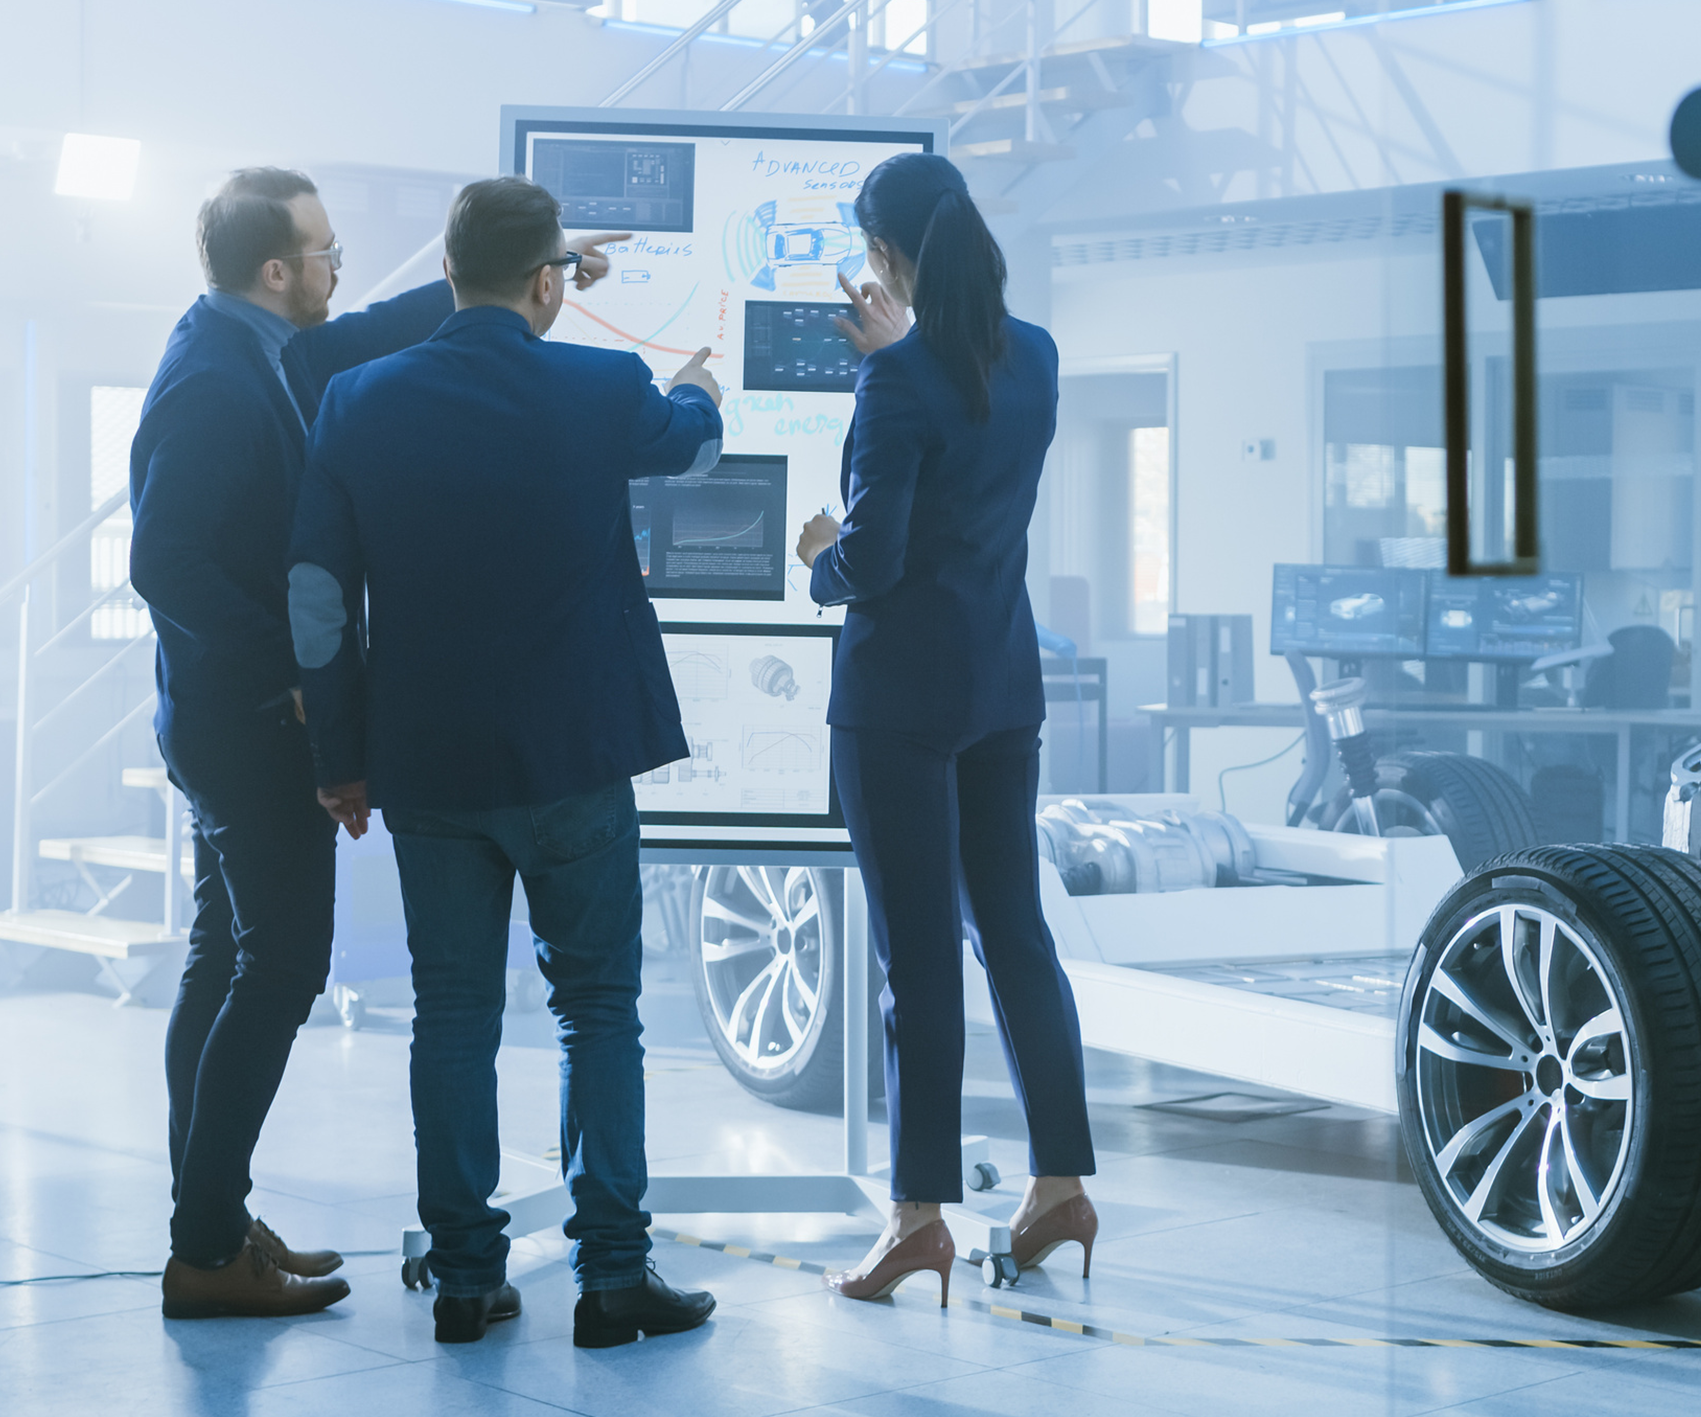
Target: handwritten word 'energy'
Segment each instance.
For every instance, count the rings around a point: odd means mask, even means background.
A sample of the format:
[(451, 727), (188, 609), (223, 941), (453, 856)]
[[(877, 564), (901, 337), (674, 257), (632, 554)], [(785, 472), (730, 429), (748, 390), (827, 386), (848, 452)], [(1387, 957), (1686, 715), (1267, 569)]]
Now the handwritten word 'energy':
[(738, 438), (749, 432), (756, 434), (770, 433), (774, 436), (807, 438), (830, 437), (835, 446), (842, 445), (845, 429), (844, 419), (824, 414), (795, 415), (792, 399), (784, 394), (745, 394), (728, 400), (722, 407), (722, 415), (729, 438)]

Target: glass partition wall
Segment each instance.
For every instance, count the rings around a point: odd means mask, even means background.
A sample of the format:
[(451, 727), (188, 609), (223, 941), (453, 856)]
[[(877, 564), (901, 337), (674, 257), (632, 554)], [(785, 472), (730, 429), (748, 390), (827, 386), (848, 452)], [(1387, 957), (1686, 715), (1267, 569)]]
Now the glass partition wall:
[[(1116, 240), (1056, 240), (1061, 328), (1104, 309), (1165, 347), (1174, 419), (1160, 421), (1155, 371), (1088, 366), (1066, 384), (1049, 502), (1053, 616), (1090, 629), (1094, 643), (1138, 644), (1164, 613), (1252, 615), (1258, 701), (1291, 704), (1297, 693), (1287, 665), (1272, 653), (1272, 574), (1281, 563), (1424, 572), (1430, 578), (1424, 655), (1359, 649), (1310, 655), (1317, 678), (1363, 676), (1378, 717), (1379, 753), (1432, 748), (1493, 760), (1530, 794), (1540, 830), (1551, 840), (1657, 840), (1669, 762), (1701, 725), (1693, 624), (1699, 576), (1694, 410), (1701, 359), (1701, 188), (1664, 160), (1630, 165), (1520, 173), (1201, 208), (1145, 219)], [(1532, 205), (1535, 237), (1541, 585), (1506, 584), (1494, 591), (1494, 625), (1471, 608), (1472, 587), (1447, 584), (1441, 213), (1445, 186)], [(1513, 411), (1508, 237), (1504, 213), (1466, 213), (1471, 511), (1477, 555), (1498, 560), (1512, 529)], [(1218, 807), (1219, 772), (1236, 772), (1222, 803), (1254, 820), (1279, 821), (1301, 752), (1264, 765), (1294, 734), (1293, 730), (1231, 726), (1193, 734), (1190, 789)], [(1147, 554), (1139, 472), (1160, 438), (1175, 467), (1163, 555)], [(1374, 593), (1344, 597), (1341, 614), (1372, 615)], [(1162, 701), (1163, 686), (1146, 677), (1140, 702)]]

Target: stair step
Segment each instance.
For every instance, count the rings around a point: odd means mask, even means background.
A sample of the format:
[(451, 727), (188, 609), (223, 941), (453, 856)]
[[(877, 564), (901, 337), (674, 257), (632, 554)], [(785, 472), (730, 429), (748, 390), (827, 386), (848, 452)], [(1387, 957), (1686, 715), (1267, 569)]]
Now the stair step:
[[(112, 867), (125, 870), (163, 874), (168, 863), (165, 839), (132, 835), (120, 836), (41, 840), (38, 853), (45, 859)], [(193, 873), (193, 849), (186, 845), (181, 855), (181, 870), (185, 873)]]
[(952, 158), (976, 158), (1001, 159), (1027, 163), (1069, 160), (1076, 156), (1076, 149), (1070, 145), (1035, 142), (1017, 138), (1006, 138), (981, 142), (952, 145), (951, 153)]
[(125, 787), (148, 789), (163, 792), (169, 784), (166, 769), (162, 766), (157, 767), (133, 768), (123, 769), (121, 780)]
[(118, 920), (61, 910), (0, 911), (0, 941), (67, 950), (112, 959), (128, 959), (182, 948), (186, 935), (164, 936), (159, 922)]
[[(1068, 112), (1080, 112), (1132, 106), (1133, 100), (1130, 95), (1115, 90), (1060, 87), (1040, 89), (1037, 98), (1042, 105)], [(1026, 96), (1024, 92), (1003, 93), (977, 109), (978, 100), (967, 100), (933, 111), (932, 116), (963, 115), (976, 111), (976, 117), (998, 113), (1018, 112), (1026, 108)]]
[[(1151, 39), (1144, 36), (1115, 36), (1068, 42), (1045, 47), (1040, 54), (1041, 61), (1063, 61), (1086, 58), (1095, 54), (1102, 60), (1116, 61), (1128, 59), (1156, 59), (1197, 47), (1181, 42)], [(955, 72), (973, 72), (1002, 69), (1026, 62), (1027, 54), (1020, 52), (998, 54), (955, 66)]]

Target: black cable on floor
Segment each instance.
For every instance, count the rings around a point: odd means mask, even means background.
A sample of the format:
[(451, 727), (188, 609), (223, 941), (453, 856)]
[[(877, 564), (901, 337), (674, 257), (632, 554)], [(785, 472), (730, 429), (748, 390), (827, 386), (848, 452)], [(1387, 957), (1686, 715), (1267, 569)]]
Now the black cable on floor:
[[(17, 1279), (0, 1279), (0, 1287), (9, 1287), (58, 1282), (117, 1278), (138, 1279), (161, 1278), (164, 1270), (145, 1271), (113, 1270), (78, 1274), (48, 1275)], [(339, 1252), (346, 1258), (372, 1257), (399, 1254), (400, 1250), (394, 1247), (379, 1249), (347, 1250)]]

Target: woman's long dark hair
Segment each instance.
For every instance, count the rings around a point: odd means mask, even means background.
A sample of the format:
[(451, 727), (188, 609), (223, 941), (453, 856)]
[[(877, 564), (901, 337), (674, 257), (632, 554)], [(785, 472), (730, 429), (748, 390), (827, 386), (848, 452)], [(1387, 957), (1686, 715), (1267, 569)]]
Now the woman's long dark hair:
[(871, 171), (854, 204), (862, 231), (903, 253), (915, 266), (914, 310), (921, 339), (945, 365), (977, 422), (990, 418), (989, 380), (992, 368), (1004, 352), (1006, 263), (1002, 252), (971, 198), (961, 173), (945, 158), (936, 154), (904, 153), (885, 160)]

